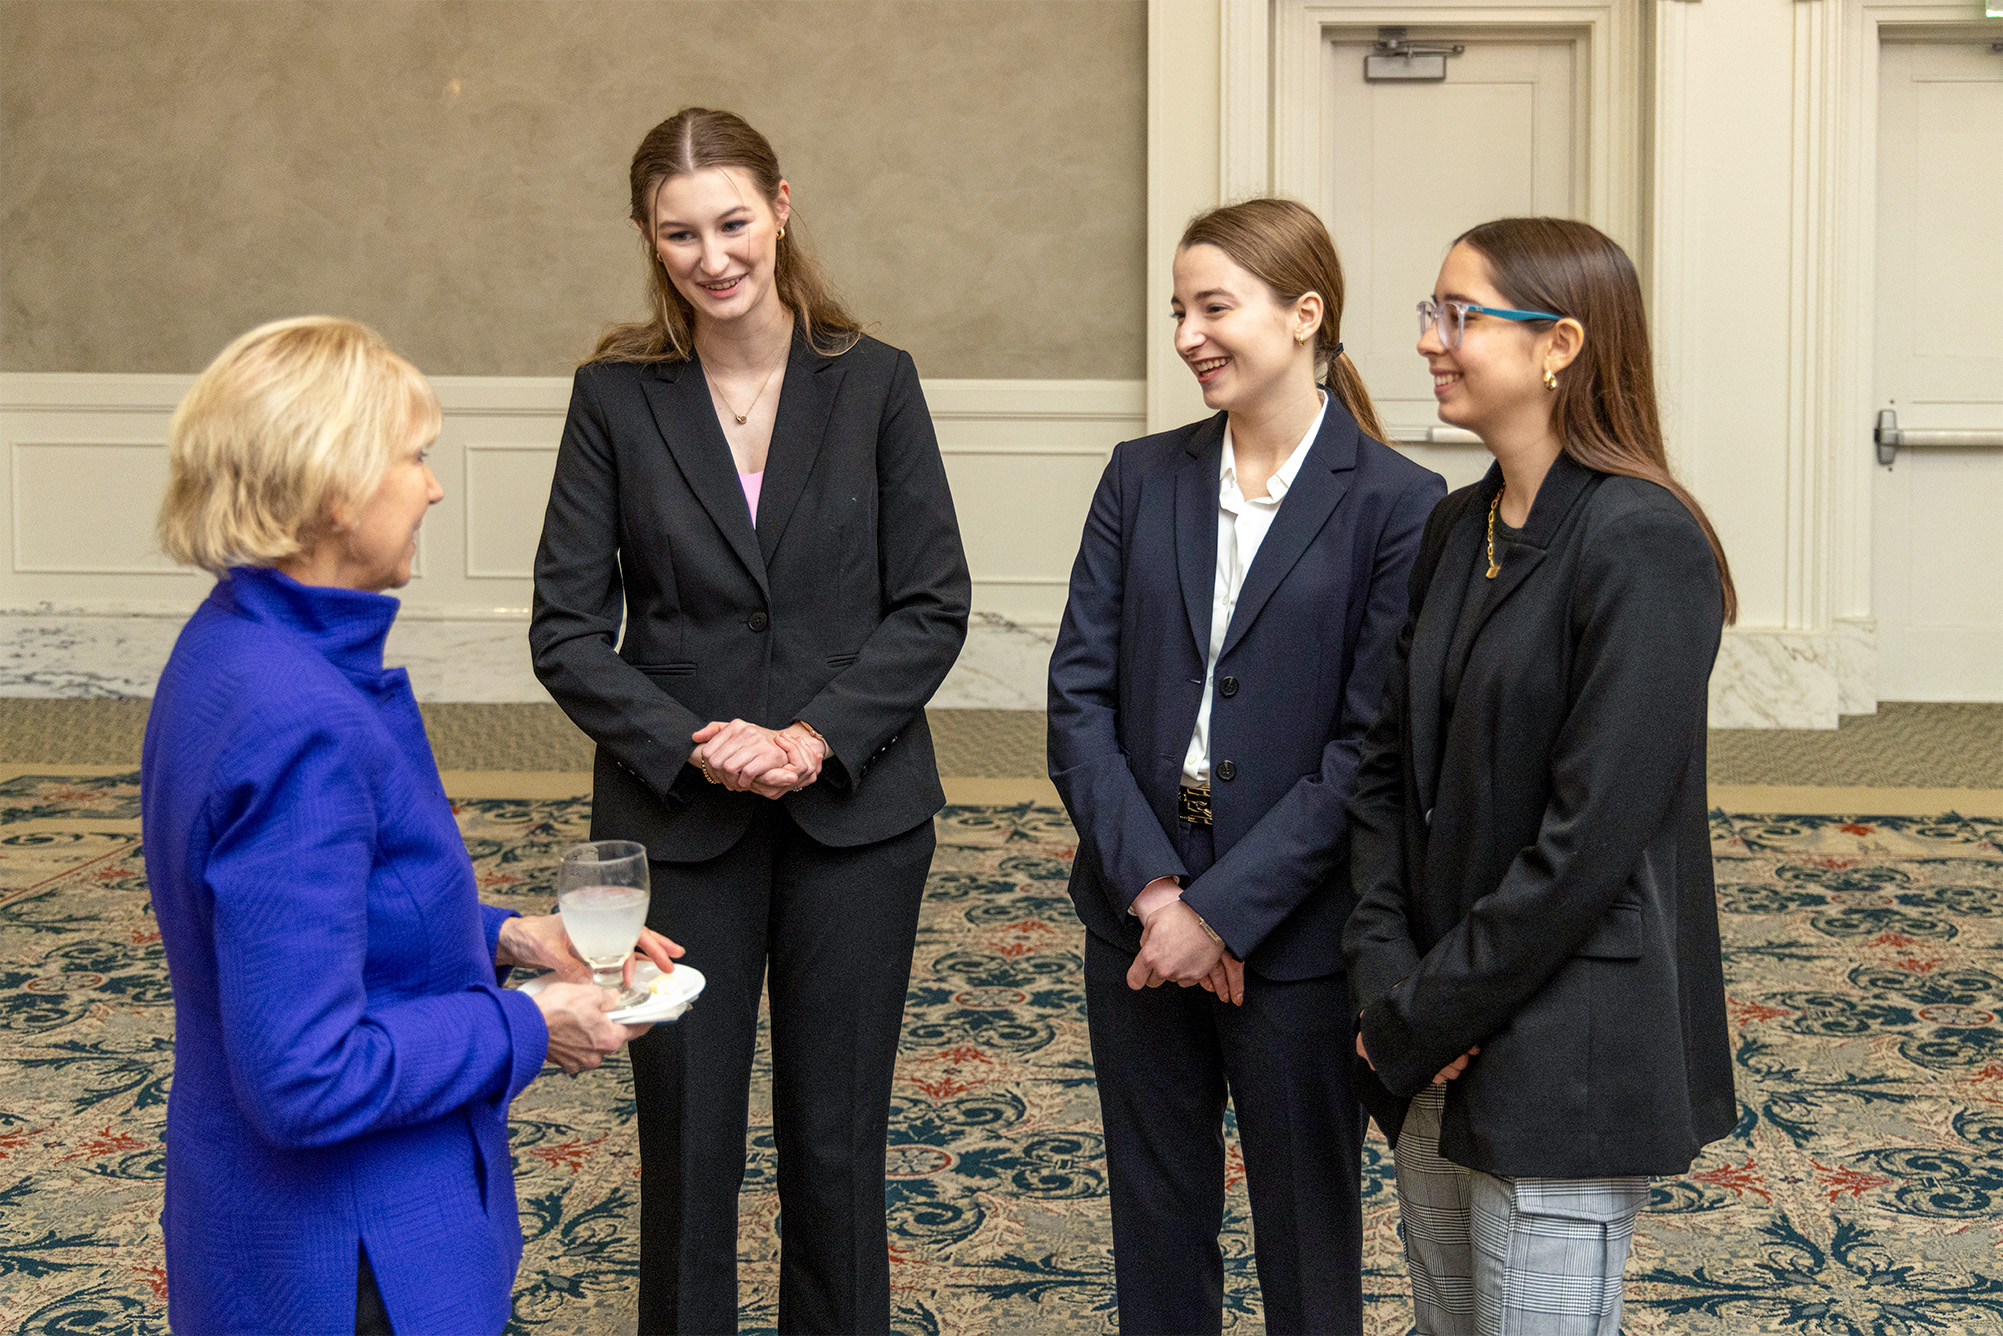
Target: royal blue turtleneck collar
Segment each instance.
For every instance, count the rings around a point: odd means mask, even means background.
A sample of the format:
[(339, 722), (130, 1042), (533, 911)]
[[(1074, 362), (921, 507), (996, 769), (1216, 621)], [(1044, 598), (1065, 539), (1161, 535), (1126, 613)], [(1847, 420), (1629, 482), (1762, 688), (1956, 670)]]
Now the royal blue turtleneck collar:
[(221, 609), (257, 622), (279, 626), (305, 638), (343, 674), (360, 683), (374, 685), (382, 678), (385, 639), (401, 605), (397, 598), (372, 592), (331, 586), (306, 585), (271, 567), (232, 567), (226, 578), (219, 580), (210, 597)]

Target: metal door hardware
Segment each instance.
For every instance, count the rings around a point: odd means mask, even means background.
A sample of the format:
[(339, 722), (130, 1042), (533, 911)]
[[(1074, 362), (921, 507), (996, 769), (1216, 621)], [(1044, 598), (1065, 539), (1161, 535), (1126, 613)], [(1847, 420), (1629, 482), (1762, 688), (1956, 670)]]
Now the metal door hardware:
[(1899, 448), (1960, 449), (2003, 448), (2003, 430), (1901, 429), (1895, 410), (1888, 408), (1878, 412), (1874, 435), (1878, 463), (1888, 466), (1894, 464)]
[(1366, 54), (1364, 72), (1366, 82), (1444, 81), (1447, 73), (1447, 57), (1464, 54), (1465, 44), (1432, 45), (1408, 41), (1406, 26), (1381, 26), (1371, 52)]

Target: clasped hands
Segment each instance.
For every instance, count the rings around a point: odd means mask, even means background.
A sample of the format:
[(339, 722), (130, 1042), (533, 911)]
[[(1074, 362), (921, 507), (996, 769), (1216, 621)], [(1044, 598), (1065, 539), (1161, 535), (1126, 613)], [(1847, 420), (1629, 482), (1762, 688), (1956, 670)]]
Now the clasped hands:
[(1171, 981), (1182, 987), (1200, 986), (1233, 1005), (1244, 1004), (1244, 965), (1207, 931), (1197, 913), (1177, 897), (1139, 908), (1143, 924), (1141, 948), (1126, 976), (1130, 988), (1156, 987)]
[(805, 724), (797, 722), (781, 730), (767, 729), (741, 719), (713, 721), (691, 735), (696, 745), (689, 761), (713, 781), (732, 791), (752, 792), (772, 800), (814, 784), (828, 753), (827, 743)]
[[(619, 1024), (606, 1018), (621, 1005), (612, 991), (591, 984), (592, 970), (573, 950), (559, 914), (507, 918), (500, 927), (496, 965), (554, 970), (560, 981), (541, 989), (534, 997), (549, 1032), (547, 1059), (571, 1074), (597, 1067), (623, 1044), (646, 1033), (651, 1026)], [(640, 954), (650, 958), (663, 973), (672, 972), (675, 960), (685, 949), (659, 933), (643, 928), (634, 954), (626, 961), (624, 979), (629, 988)]]
[[(1439, 1071), (1432, 1079), (1431, 1085), (1443, 1085), (1459, 1076), (1467, 1067), (1472, 1057), (1479, 1054), (1481, 1050), (1477, 1044)], [(1366, 1049), (1363, 1037), (1359, 1030), (1356, 1039), (1356, 1052), (1374, 1072), (1375, 1066)]]

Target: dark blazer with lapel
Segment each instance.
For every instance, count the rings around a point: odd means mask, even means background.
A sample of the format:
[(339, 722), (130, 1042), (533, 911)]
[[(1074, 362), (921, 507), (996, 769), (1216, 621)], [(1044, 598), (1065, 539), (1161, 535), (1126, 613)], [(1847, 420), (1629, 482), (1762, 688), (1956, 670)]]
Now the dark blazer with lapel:
[(944, 804), (923, 709), (962, 648), (971, 588), (946, 475), (911, 358), (868, 337), (842, 355), (824, 356), (796, 335), (781, 391), (755, 529), (699, 363), (594, 363), (578, 370), (536, 562), (531, 644), (537, 676), (574, 722), (597, 742), (592, 834), (642, 840), (656, 859), (706, 860), (733, 845), (765, 799), (708, 785), (688, 763), (692, 733), (710, 721), (741, 717), (769, 728), (804, 719), (832, 749), (818, 783), (780, 800), (803, 831), (824, 844), (847, 847), (885, 839), (925, 821)]
[[(1362, 740), (1380, 701), (1424, 519), (1446, 490), (1442, 479), (1361, 432), (1352, 416), (1331, 395), (1322, 427), (1248, 572), (1218, 659), (1210, 729), (1216, 865), (1184, 889), (1184, 898), (1252, 969), (1275, 980), (1318, 977), (1341, 969), (1340, 932), (1352, 902), (1345, 873), (1343, 815)], [(1138, 950), (1139, 926), (1128, 907), (1147, 881), (1166, 875), (1188, 876), (1171, 840), (1183, 763), (1200, 705), (1211, 628), (1218, 532), (1218, 488), (1225, 416), (1117, 446), (1091, 506), (1049, 675), (1049, 769), (1079, 832), (1070, 890), (1087, 929), (1130, 952)]]
[(1351, 807), (1352, 873), (1361, 900), (1344, 938), (1350, 985), (1376, 1075), (1359, 1071), (1359, 1092), (1394, 1138), (1408, 1098), (1471, 1045), (1483, 1050), (1447, 1088), (1441, 1151), (1458, 1164), (1500, 1175), (1575, 1178), (1685, 1172), (1699, 1149), (1737, 1123), (1709, 840), (1705, 767), (1707, 682), (1720, 642), (1723, 594), (1704, 532), (1672, 493), (1650, 482), (1593, 472), (1560, 455), (1540, 488), (1519, 543), (1497, 542), (1500, 569), (1447, 718), (1441, 682), (1500, 472), (1447, 498), (1428, 525), (1386, 708), (1369, 739)]

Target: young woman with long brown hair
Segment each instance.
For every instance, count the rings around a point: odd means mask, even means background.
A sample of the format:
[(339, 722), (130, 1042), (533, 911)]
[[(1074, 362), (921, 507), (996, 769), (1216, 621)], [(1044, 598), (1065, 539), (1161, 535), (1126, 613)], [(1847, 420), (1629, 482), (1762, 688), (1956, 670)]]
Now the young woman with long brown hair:
[(761, 990), (770, 982), (777, 1179), (785, 1222), (776, 1323), (780, 1331), (886, 1332), (891, 1324), (883, 1180), (890, 1082), (941, 790), (923, 709), (959, 653), (969, 611), (969, 581), (942, 462), (911, 357), (863, 335), (800, 245), (790, 188), (765, 137), (732, 113), (689, 107), (651, 130), (633, 155), (630, 208), (647, 257), (651, 319), (612, 329), (577, 375), (537, 561), (531, 643), (539, 679), (596, 744), (592, 836), (644, 841), (652, 860), (651, 925), (669, 924), (708, 984), (694, 1009), (632, 1050), (641, 1150), (641, 1332), (735, 1332), (738, 1194), (745, 1171), (748, 1090)]
[(1353, 903), (1344, 872), (1344, 812), (1362, 740), (1380, 701), (1422, 523), (1445, 489), (1442, 480), (1384, 445), (1372, 402), (1342, 349), (1342, 268), (1324, 224), (1303, 204), (1262, 198), (1202, 214), (1186, 228), (1173, 265), (1177, 347), (1215, 416), (1116, 447), (1091, 506), (1049, 675), (1050, 771), (1080, 835), (1070, 890), (1084, 924), (1088, 1019), (1107, 1142), (1119, 1324), (1132, 1333), (1218, 1332), (1222, 1321), (1223, 1114), (1234, 1104), (1247, 1175), (1266, 1328), (1270, 1333), (1361, 1331), (1360, 1116), (1346, 1057), (1352, 1037), (1339, 933)]
[(1666, 466), (1641, 291), (1626, 253), (1584, 222), (1520, 217), (1476, 226), (1453, 245), (1419, 320), (1442, 420), (1476, 432), (1497, 461), (1483, 480), (1448, 497), (1426, 526), (1387, 708), (1367, 744), (1351, 807), (1351, 870), (1360, 901), (1344, 935), (1351, 993), (1360, 1017), (1358, 1085), (1394, 1146), (1418, 1331), (1426, 1336), (1617, 1336), (1627, 1245), (1651, 1175), (1678, 1174), (1737, 1122), (1710, 854), (1705, 772), (1707, 680), (1735, 600), (1727, 561), (1708, 520)]

